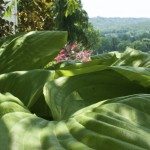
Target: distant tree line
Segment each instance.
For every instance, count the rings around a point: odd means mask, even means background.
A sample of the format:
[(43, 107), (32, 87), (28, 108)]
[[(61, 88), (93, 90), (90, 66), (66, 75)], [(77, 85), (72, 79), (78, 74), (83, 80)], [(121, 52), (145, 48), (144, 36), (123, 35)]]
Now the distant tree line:
[(138, 35), (136, 33), (136, 35), (128, 33), (129, 34), (124, 33), (126, 34), (115, 34), (107, 35), (101, 34), (100, 39), (100, 43), (99, 47), (97, 51), (98, 53), (102, 53), (106, 51), (123, 51), (127, 48), (125, 47), (130, 47), (135, 49), (147, 52), (150, 51), (150, 32), (146, 32)]
[(95, 18), (90, 18), (90, 21), (94, 27), (100, 31), (100, 42), (98, 50), (97, 48), (97, 53), (102, 53), (106, 51), (122, 51), (126, 49), (126, 47), (130, 47), (136, 49), (144, 51), (150, 51), (150, 19), (148, 18), (105, 18), (97, 17)]
[(112, 18), (95, 17), (94, 18), (90, 18), (89, 21), (93, 24), (95, 28), (101, 31), (106, 34), (115, 33), (124, 33), (130, 31), (128, 32), (136, 33), (140, 34), (146, 31), (150, 31), (150, 18), (118, 18), (120, 17)]

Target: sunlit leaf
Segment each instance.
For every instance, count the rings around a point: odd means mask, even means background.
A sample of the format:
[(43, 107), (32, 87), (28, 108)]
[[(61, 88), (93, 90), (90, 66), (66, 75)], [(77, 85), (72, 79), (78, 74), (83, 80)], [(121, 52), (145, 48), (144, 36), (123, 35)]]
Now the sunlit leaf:
[(45, 65), (49, 62), (54, 59), (54, 58), (61, 48), (65, 45), (67, 38), (67, 32), (47, 31), (34, 31), (21, 35), (18, 36), (11, 41), (9, 39), (9, 44), (6, 45), (2, 48), (0, 47), (0, 73), (4, 73), (7, 72), (24, 70), (39, 69), (44, 68)]

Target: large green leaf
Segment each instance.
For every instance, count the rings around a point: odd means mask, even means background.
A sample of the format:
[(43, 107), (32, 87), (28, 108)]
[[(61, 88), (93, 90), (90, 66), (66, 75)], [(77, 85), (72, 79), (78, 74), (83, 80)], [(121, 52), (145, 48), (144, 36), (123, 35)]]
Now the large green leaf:
[(68, 118), (72, 113), (86, 106), (100, 101), (106, 99), (111, 98), (128, 95), (140, 93), (150, 93), (150, 70), (147, 70), (143, 68), (123, 67), (111, 67), (103, 68), (103, 66), (101, 71), (99, 66), (97, 70), (89, 73), (80, 74), (75, 76), (67, 77), (62, 77), (52, 81), (46, 83), (44, 91), (45, 96), (47, 103), (51, 109), (53, 114), (54, 118), (59, 120)]
[(115, 65), (119, 66), (117, 65), (122, 66), (126, 66), (141, 67), (145, 67), (150, 68), (150, 53), (143, 52), (138, 50), (130, 49), (132, 48), (127, 48), (125, 52), (122, 53), (120, 58), (115, 62), (111, 65), (117, 66)]
[(133, 49), (128, 47), (125, 51), (121, 53), (120, 51), (120, 53), (116, 51), (114, 52), (110, 52), (105, 54), (101, 54), (96, 56), (93, 56), (92, 60), (94, 60), (94, 62), (101, 65), (114, 66), (124, 66), (141, 67), (148, 67), (146, 68), (150, 67), (150, 53), (143, 52), (138, 50)]
[(36, 69), (40, 69), (44, 67), (48, 62), (50, 62), (64, 45), (66, 43), (67, 37), (67, 32), (63, 31), (61, 32), (53, 31), (34, 31), (21, 35), (20, 34), (15, 38), (10, 41), (10, 37), (7, 43), (7, 41), (3, 42), (8, 44), (1, 44), (0, 51), (0, 73), (4, 73), (14, 71), (27, 70)]
[[(149, 141), (150, 137), (150, 108), (149, 110), (150, 102), (150, 94), (143, 94), (133, 95), (111, 99), (105, 100), (84, 108), (74, 114), (73, 116), (66, 120), (58, 121), (48, 121), (38, 117), (36, 115), (29, 113), (18, 99), (13, 96), (9, 95), (4, 95), (0, 94), (0, 114), (2, 114), (0, 121), (0, 145), (3, 150), (15, 149), (16, 150), (26, 150), (30, 149), (35, 150), (39, 149), (48, 150), (54, 149), (55, 150), (60, 149), (58, 150), (71, 149), (75, 150), (82, 149), (101, 149), (106, 150), (110, 149), (121, 150), (139, 150), (150, 149), (150, 145)], [(8, 110), (5, 114), (4, 110)]]
[(45, 99), (43, 93), (43, 87), (47, 80), (53, 80), (54, 78), (55, 73), (54, 71), (42, 70), (33, 70), (31, 71), (19, 71), (15, 72), (7, 73), (0, 75), (0, 92), (3, 93), (9, 92), (20, 99), (21, 99), (25, 106), (27, 107), (33, 112), (41, 116), (42, 117), (47, 118), (51, 117), (51, 114), (46, 103), (45, 104)]

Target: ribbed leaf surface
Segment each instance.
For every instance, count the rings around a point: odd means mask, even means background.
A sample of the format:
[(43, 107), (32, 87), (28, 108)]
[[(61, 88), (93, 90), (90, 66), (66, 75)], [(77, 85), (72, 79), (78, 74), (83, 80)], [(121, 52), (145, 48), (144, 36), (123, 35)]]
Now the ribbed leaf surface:
[(90, 73), (82, 74), (74, 76), (68, 77), (62, 77), (55, 80), (49, 82), (45, 84), (44, 92), (47, 103), (51, 109), (53, 114), (54, 118), (60, 120), (68, 117), (74, 112), (84, 107), (100, 101), (105, 99), (134, 94), (141, 93), (150, 93), (150, 71), (143, 68), (123, 67), (110, 67), (100, 70), (100, 67), (97, 68), (98, 71), (94, 71)]
[(55, 32), (49, 31), (33, 31), (28, 33), (19, 35), (15, 38), (11, 40), (11, 38), (8, 39), (1, 45), (0, 50), (0, 73), (3, 73), (15, 71), (25, 70), (40, 69), (44, 67), (49, 62), (54, 59), (54, 58), (62, 47), (66, 44), (67, 36), (67, 32), (61, 32), (53, 31)]
[(34, 150), (41, 149), (68, 149), (100, 149), (106, 150), (110, 148), (117, 150), (123, 149), (134, 150), (150, 149), (149, 137), (150, 139), (150, 108), (149, 110), (150, 102), (150, 94), (140, 94), (138, 95), (133, 95), (111, 99), (99, 102), (95, 104), (80, 110), (67, 120), (58, 121), (48, 121), (31, 114), (18, 102), (15, 97), (8, 95), (0, 95), (0, 99), (8, 99), (3, 102), (0, 101), (0, 112), (4, 109), (13, 108), (8, 112), (3, 114), (0, 120), (0, 144), (4, 150), (8, 149), (23, 150), (30, 149)]
[(20, 71), (8, 73), (0, 75), (0, 92), (3, 93), (9, 92), (18, 98), (21, 99), (23, 104), (27, 107), (34, 113), (42, 117), (47, 118), (51, 117), (51, 114), (49, 109), (46, 103), (45, 104), (45, 99), (43, 93), (43, 88), (45, 83), (49, 80), (53, 80), (54, 78), (55, 73), (54, 71), (42, 70), (33, 70), (31, 71)]

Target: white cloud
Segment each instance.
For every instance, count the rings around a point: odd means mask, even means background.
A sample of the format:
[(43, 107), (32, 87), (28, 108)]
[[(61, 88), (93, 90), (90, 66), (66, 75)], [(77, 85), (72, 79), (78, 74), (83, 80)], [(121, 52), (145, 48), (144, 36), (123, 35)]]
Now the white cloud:
[(146, 17), (150, 18), (150, 0), (81, 0), (83, 5), (83, 7), (87, 12), (90, 18), (91, 17), (99, 16), (108, 17)]

